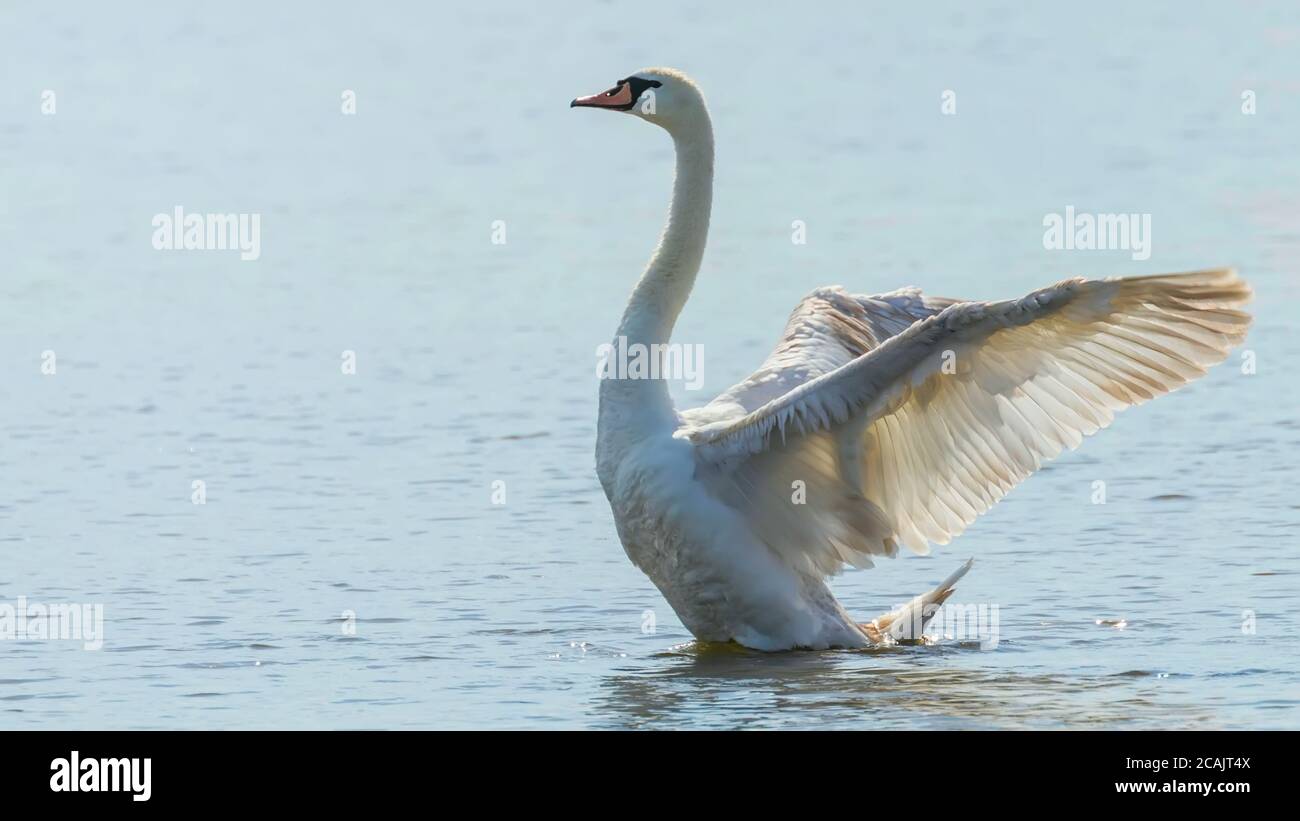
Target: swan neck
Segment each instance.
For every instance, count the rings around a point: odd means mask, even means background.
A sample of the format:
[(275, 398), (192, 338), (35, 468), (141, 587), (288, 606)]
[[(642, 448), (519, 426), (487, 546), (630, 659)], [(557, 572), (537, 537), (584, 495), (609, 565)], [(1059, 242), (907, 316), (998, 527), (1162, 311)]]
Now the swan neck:
[[(707, 237), (712, 195), (713, 163), (713, 138), (706, 114), (701, 128), (684, 136), (675, 135), (676, 163), (672, 202), (667, 223), (659, 243), (624, 312), (610, 356), (647, 356), (662, 359), (676, 320), (689, 295), (702, 260)], [(658, 378), (607, 372), (600, 385), (600, 409), (597, 428), (597, 472), (608, 496), (612, 492), (614, 477), (626, 453), (640, 442), (658, 441), (674, 429), (678, 422), (665, 377), (673, 376), (659, 371)]]
[(659, 244), (629, 301), (618, 333), (630, 342), (646, 345), (668, 343), (674, 325), (689, 296), (701, 264), (706, 245), (711, 208), (714, 156), (713, 135), (706, 116), (701, 127), (682, 135), (675, 135), (676, 165), (672, 200), (667, 223)]

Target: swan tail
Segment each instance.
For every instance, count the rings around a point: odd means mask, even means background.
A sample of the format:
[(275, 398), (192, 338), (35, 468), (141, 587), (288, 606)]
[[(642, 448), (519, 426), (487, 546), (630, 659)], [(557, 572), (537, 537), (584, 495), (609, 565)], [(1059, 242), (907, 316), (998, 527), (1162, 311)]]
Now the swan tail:
[(905, 604), (860, 626), (870, 639), (876, 644), (913, 643), (921, 640), (926, 627), (939, 608), (955, 591), (955, 585), (973, 566), (973, 558), (968, 560), (934, 589), (926, 593), (916, 596)]

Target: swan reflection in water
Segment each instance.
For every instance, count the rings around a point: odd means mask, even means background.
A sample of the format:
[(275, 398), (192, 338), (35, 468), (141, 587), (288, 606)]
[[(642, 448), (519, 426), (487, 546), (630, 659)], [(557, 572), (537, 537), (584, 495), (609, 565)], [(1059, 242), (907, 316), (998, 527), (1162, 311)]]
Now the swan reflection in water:
[[(971, 666), (983, 652), (975, 642), (811, 652), (764, 653), (729, 644), (689, 642), (654, 655), (653, 667), (606, 676), (595, 706), (599, 725), (630, 729), (683, 726), (721, 728), (807, 728), (804, 715), (817, 715), (816, 729), (844, 728), (885, 729), (924, 726), (934, 729), (1064, 728), (1111, 729), (1142, 727), (1213, 727), (1208, 709), (1173, 701), (1167, 679), (1141, 670), (1092, 676), (1035, 674), (1015, 671), (1017, 665)], [(997, 652), (1020, 653), (1009, 647)]]

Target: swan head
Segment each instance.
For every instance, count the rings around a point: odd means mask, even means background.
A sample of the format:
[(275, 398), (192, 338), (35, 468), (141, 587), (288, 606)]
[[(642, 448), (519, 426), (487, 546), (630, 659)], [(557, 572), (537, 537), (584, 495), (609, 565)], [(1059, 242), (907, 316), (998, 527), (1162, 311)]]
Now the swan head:
[(697, 126), (702, 120), (707, 122), (708, 117), (703, 95), (693, 81), (682, 72), (669, 68), (647, 68), (636, 72), (618, 81), (609, 90), (574, 99), (570, 107), (598, 108), (630, 114), (660, 126), (675, 134)]

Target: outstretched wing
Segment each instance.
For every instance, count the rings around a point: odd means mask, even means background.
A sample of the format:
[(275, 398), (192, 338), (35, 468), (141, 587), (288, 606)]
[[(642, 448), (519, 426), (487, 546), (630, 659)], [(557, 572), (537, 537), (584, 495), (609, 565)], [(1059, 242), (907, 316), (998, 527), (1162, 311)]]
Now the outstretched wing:
[[(681, 432), (695, 445), (700, 474), (714, 493), (750, 518), (755, 532), (797, 568), (816, 574), (835, 573), (843, 564), (868, 565), (872, 555), (895, 555), (899, 541), (924, 554), (930, 542), (947, 543), (1045, 461), (1110, 423), (1115, 412), (1163, 394), (1202, 375), (1244, 337), (1251, 318), (1241, 310), (1251, 292), (1233, 271), (1227, 269), (1123, 279), (1068, 280), (1012, 301), (955, 303), (911, 324), (830, 370), (823, 370), (741, 415), (689, 417)], [(846, 350), (852, 350), (849, 330), (837, 334)], [(754, 396), (742, 391), (736, 405)]]

